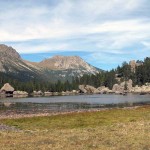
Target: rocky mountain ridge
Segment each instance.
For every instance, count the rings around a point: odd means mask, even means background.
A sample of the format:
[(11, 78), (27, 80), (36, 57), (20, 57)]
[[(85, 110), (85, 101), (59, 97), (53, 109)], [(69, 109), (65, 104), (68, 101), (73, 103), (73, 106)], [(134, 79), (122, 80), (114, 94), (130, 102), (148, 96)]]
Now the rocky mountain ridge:
[(28, 71), (32, 72), (36, 70), (33, 70), (33, 68), (28, 66), (22, 59), (17, 51), (11, 47), (9, 47), (5, 45), (0, 45), (0, 71), (3, 72), (7, 73), (8, 72), (12, 72), (17, 73), (19, 71)]
[(40, 62), (39, 65), (43, 67), (45, 67), (51, 69), (61, 70), (72, 69), (79, 69), (81, 67), (85, 68), (86, 70), (90, 72), (90, 71), (94, 73), (94, 72), (97, 73), (98, 73), (97, 69), (94, 67), (85, 62), (83, 59), (78, 56), (65, 56), (57, 55), (53, 57), (52, 58), (46, 59)]
[(96, 68), (92, 66), (86, 62), (81, 58), (78, 56), (63, 56), (57, 55), (50, 58), (46, 59), (38, 63), (29, 62), (27, 63), (37, 67), (41, 68), (45, 70), (51, 70), (53, 72), (57, 71), (61, 72), (62, 71), (61, 77), (66, 76), (66, 71), (70, 72), (70, 76), (83, 76), (83, 74), (94, 74), (98, 73), (103, 70), (101, 70)]
[(78, 56), (55, 56), (51, 58), (47, 59), (44, 60), (38, 63), (39, 62), (33, 62), (27, 61), (22, 59), (17, 51), (11, 47), (9, 47), (5, 45), (0, 45), (0, 72), (18, 74), (19, 77), (20, 72), (24, 72), (27, 76), (34, 78), (34, 76), (38, 77), (42, 77), (44, 79), (48, 79), (46, 80), (52, 79), (57, 81), (58, 79), (62, 80), (71, 80), (72, 77), (81, 76), (82, 76), (85, 74), (95, 74), (100, 72), (101, 70), (94, 67), (87, 63), (81, 58)]

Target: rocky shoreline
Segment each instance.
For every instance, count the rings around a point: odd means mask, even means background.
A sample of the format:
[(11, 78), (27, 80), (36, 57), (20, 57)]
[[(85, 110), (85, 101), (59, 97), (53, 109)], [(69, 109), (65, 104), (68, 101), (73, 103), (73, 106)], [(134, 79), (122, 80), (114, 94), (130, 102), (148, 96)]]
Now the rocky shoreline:
[(108, 89), (110, 88), (103, 86), (99, 86), (101, 87), (96, 88), (90, 85), (79, 85), (78, 90), (66, 91), (58, 92), (54, 92), (48, 91), (42, 92), (41, 90), (37, 91), (34, 91), (31, 93), (30, 94), (25, 91), (14, 91), (14, 88), (8, 83), (6, 83), (3, 87), (0, 92), (0, 97), (11, 97), (18, 98), (32, 96), (38, 97), (39, 96), (64, 96), (71, 95), (88, 94), (116, 94), (125, 95), (128, 93), (139, 94), (143, 95), (146, 94), (150, 94), (150, 83), (146, 83), (145, 85), (139, 86), (138, 85), (134, 86), (132, 80), (130, 79), (131, 80), (120, 82), (118, 83), (113, 85), (112, 89)]
[[(22, 113), (18, 114), (17, 112), (12, 112), (14, 111), (7, 113), (6, 112), (0, 113), (0, 120), (5, 119), (10, 119), (25, 118), (38, 117), (51, 116), (58, 115), (62, 115), (76, 113), (94, 112), (104, 111), (114, 109), (135, 109), (140, 107), (144, 107), (142, 106), (138, 105), (139, 106), (134, 106), (119, 108), (118, 107), (114, 108), (98, 108), (84, 109), (74, 110), (66, 111), (68, 110), (61, 112), (42, 112), (44, 113), (34, 112)], [(146, 106), (150, 106), (148, 105), (144, 105), (145, 108)]]
[(112, 93), (117, 94), (124, 95), (128, 93), (139, 94), (143, 95), (146, 94), (150, 94), (150, 83), (146, 83), (145, 85), (139, 86), (138, 85), (134, 86), (133, 87), (133, 83), (131, 79), (130, 80), (118, 83), (119, 84), (114, 84), (112, 88), (113, 89), (109, 89), (108, 87), (103, 86), (96, 88), (92, 86), (88, 85), (79, 85), (79, 87), (80, 93), (89, 94), (87, 93), (100, 94), (114, 94)]

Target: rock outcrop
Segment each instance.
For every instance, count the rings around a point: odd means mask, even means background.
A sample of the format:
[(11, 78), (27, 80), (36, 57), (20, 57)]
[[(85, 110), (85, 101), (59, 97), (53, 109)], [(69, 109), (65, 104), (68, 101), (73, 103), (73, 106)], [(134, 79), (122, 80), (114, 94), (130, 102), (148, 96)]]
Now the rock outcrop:
[(132, 92), (132, 80), (130, 79), (129, 81), (125, 81), (119, 84), (114, 84), (112, 89), (112, 93), (113, 92), (117, 94), (123, 94), (125, 92)]
[(125, 81), (119, 84), (114, 84), (112, 90), (112, 92), (117, 94), (130, 93), (147, 94), (150, 94), (150, 83), (146, 83), (145, 85), (140, 86), (136, 85), (134, 88), (132, 85), (132, 80), (128, 80), (130, 81)]
[(52, 96), (53, 94), (53, 93), (48, 91), (43, 93), (45, 94), (43, 95), (48, 96)]
[(99, 94), (101, 92), (99, 90), (92, 86), (88, 85), (86, 85), (85, 88), (87, 91), (87, 93)]
[(102, 86), (98, 88), (92, 87), (94, 86), (86, 85), (79, 85), (80, 94), (81, 93), (86, 93), (99, 94), (112, 93), (112, 89), (111, 91), (108, 87)]
[(85, 89), (85, 85), (79, 85), (79, 89), (80, 93), (87, 93), (87, 90)]
[(122, 87), (122, 86), (118, 84), (114, 84), (112, 89), (112, 93), (113, 92), (117, 94), (120, 94), (124, 92), (124, 87)]
[(98, 89), (101, 94), (112, 93), (112, 89), (111, 91), (108, 87), (102, 86), (100, 87), (99, 88), (98, 86), (97, 91)]
[(136, 61), (135, 60), (131, 60), (129, 63), (129, 64), (131, 67), (131, 71), (134, 72), (135, 72), (136, 65)]
[(84, 86), (86, 85), (79, 85), (80, 94), (81, 93), (91, 93), (96, 94), (100, 93), (100, 91), (94, 87), (89, 85)]
[(150, 94), (150, 85), (147, 84), (147, 85), (140, 86), (136, 85), (136, 86), (132, 88), (132, 93), (146, 94)]
[(136, 67), (140, 66), (144, 63), (140, 62), (136, 62), (135, 60), (131, 60), (129, 63), (129, 64), (131, 67), (131, 71), (134, 72), (135, 72)]
[(33, 93), (31, 93), (35, 96), (39, 96), (44, 94), (43, 93), (42, 91), (33, 91)]
[(3, 94), (13, 94), (14, 90), (14, 89), (9, 83), (5, 83), (7, 84), (3, 84), (5, 85), (1, 88), (0, 93)]
[(15, 91), (14, 90), (13, 95), (27, 95), (29, 94), (25, 91)]

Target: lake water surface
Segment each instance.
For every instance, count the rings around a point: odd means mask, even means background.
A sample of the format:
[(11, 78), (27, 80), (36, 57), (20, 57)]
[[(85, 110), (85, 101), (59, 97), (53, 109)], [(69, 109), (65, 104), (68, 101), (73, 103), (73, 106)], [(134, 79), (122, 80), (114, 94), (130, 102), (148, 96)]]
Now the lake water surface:
[(22, 111), (28, 112), (29, 111), (41, 111), (48, 112), (63, 111), (67, 111), (81, 109), (101, 108), (112, 107), (117, 107), (132, 106), (146, 104), (150, 104), (150, 95), (141, 95), (129, 94), (125, 96), (121, 95), (110, 94), (108, 95), (103, 94), (99, 95), (85, 95), (65, 96), (58, 96), (44, 97), (40, 97), (20, 98), (8, 98), (0, 99), (0, 110), (6, 110)]

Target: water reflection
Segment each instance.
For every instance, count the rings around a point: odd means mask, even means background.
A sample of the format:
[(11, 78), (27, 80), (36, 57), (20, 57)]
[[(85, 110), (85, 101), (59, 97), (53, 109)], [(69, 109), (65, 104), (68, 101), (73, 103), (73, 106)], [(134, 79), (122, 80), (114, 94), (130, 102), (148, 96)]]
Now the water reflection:
[(79, 96), (63, 96), (57, 97), (59, 96), (51, 97), (41, 97), (33, 98), (35, 97), (29, 98), (5, 98), (0, 100), (0, 111), (10, 113), (8, 112), (23, 113), (28, 113), (33, 112), (31, 113), (42, 112), (57, 112), (70, 111), (84, 109), (103, 108), (123, 107), (131, 107), (137, 105), (139, 105), (150, 104), (150, 95), (143, 95), (145, 96), (137, 95), (129, 95), (125, 96), (115, 95), (81, 95)]

